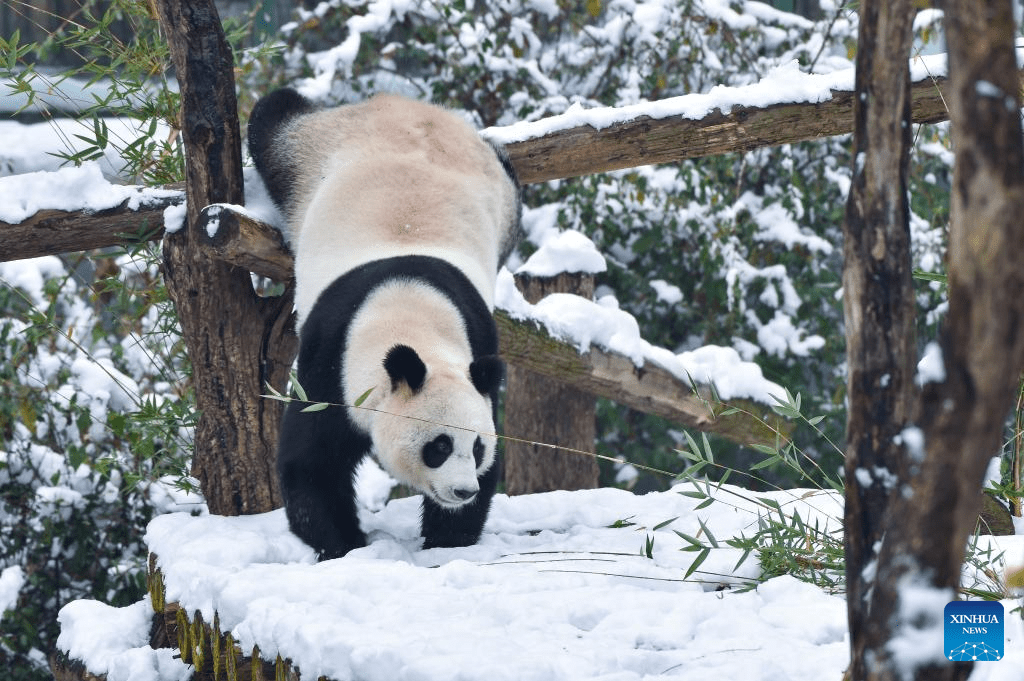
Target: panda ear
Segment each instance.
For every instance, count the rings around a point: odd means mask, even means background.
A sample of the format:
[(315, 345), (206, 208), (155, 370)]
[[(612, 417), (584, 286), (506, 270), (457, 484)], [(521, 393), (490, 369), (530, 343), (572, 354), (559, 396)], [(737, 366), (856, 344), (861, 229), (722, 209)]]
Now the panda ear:
[(384, 360), (383, 364), (391, 379), (392, 385), (392, 390), (396, 390), (401, 382), (405, 382), (414, 393), (420, 389), (425, 381), (426, 367), (416, 352), (411, 347), (399, 344), (392, 347), (388, 352)]
[(504, 364), (496, 355), (487, 355), (475, 359), (470, 366), (470, 375), (473, 385), (481, 394), (490, 395), (499, 385), (504, 375)]

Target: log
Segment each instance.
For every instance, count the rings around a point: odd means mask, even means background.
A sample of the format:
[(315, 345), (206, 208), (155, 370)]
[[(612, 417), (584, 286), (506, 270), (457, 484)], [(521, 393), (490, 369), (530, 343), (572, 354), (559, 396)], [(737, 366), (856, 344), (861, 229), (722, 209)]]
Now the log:
[(155, 199), (136, 210), (129, 208), (127, 200), (117, 207), (95, 212), (50, 210), (43, 210), (22, 222), (13, 224), (0, 221), (0, 262), (118, 246), (129, 246), (162, 238), (164, 231), (163, 210), (184, 201), (184, 192), (180, 196)]
[(290, 281), (293, 277), (293, 259), (279, 231), (231, 205), (225, 204), (214, 204), (204, 208), (199, 218), (202, 231), (208, 234), (212, 225), (216, 231), (208, 243), (218, 258), (222, 261), (276, 281)]
[[(796, 103), (772, 105), (767, 107), (737, 106), (727, 113), (716, 110), (699, 120), (678, 116), (654, 119), (645, 116), (598, 130), (587, 125), (552, 132), (542, 137), (508, 144), (506, 148), (521, 183), (527, 184), (726, 153), (743, 152), (766, 146), (775, 146), (853, 132), (854, 91), (833, 91), (831, 100), (818, 103)], [(948, 120), (949, 114), (945, 102), (949, 89), (947, 78), (925, 79), (911, 85), (913, 123), (934, 123)], [(1024, 84), (1024, 70), (1018, 74)]]
[(637, 368), (629, 357), (592, 346), (582, 355), (572, 345), (556, 339), (531, 322), (519, 322), (500, 310), (494, 313), (499, 332), (499, 353), (508, 363), (557, 380), (598, 397), (604, 397), (639, 411), (656, 415), (687, 427), (720, 435), (741, 444), (776, 444), (776, 429), (784, 434), (792, 429), (768, 407), (744, 400), (730, 400), (729, 405), (744, 411), (726, 416), (716, 414), (717, 403), (711, 396), (708, 386), (695, 389), (665, 369), (651, 362)]

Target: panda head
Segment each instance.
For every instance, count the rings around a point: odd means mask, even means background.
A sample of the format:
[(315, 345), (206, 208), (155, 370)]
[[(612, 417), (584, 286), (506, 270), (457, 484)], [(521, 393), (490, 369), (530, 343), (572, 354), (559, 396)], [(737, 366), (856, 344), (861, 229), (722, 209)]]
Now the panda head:
[(426, 495), (443, 508), (455, 509), (472, 501), (479, 491), (478, 478), (494, 465), (496, 442), (492, 400), (503, 373), (503, 365), (496, 356), (479, 357), (466, 367), (455, 366), (439, 361), (428, 366), (412, 347), (397, 344), (389, 350), (383, 361), (391, 385), (385, 385), (383, 398), (376, 404), (371, 435), (376, 456), (383, 467), (395, 477)]

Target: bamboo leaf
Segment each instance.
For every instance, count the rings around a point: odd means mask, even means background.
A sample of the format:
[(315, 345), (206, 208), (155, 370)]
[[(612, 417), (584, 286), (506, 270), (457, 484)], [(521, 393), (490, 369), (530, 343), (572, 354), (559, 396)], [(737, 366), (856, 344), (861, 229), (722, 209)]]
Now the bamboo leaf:
[(664, 527), (665, 527), (673, 522), (679, 518), (677, 516), (670, 519), (657, 524), (653, 527), (653, 531), (656, 531)]
[(305, 391), (299, 382), (297, 375), (293, 370), (290, 375), (291, 383), (294, 391), (300, 401), (308, 401), (308, 397)]
[(705, 547), (697, 556), (684, 575), (684, 579), (689, 578), (699, 567), (706, 559), (709, 556), (711, 548)]
[(371, 387), (363, 393), (355, 400), (354, 404), (355, 408), (361, 406), (369, 396), (376, 387)]

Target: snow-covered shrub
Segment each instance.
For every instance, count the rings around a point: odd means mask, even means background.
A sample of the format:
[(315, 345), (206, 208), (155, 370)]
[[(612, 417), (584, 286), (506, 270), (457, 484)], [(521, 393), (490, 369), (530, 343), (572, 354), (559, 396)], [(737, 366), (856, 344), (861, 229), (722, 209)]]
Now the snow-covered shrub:
[(56, 613), (66, 601), (87, 596), (121, 606), (138, 600), (144, 592), (146, 548), (141, 540), (148, 519), (176, 505), (183, 498), (174, 481), (185, 480), (186, 458), (190, 449), (192, 410), (187, 384), (187, 370), (174, 325), (153, 258), (125, 253), (89, 261), (66, 262), (54, 257), (0, 264), (0, 416), (0, 571), (14, 586), (0, 616), (0, 666), (11, 679), (47, 679), (45, 658), (57, 636)]

